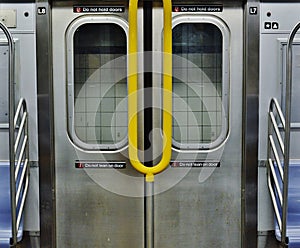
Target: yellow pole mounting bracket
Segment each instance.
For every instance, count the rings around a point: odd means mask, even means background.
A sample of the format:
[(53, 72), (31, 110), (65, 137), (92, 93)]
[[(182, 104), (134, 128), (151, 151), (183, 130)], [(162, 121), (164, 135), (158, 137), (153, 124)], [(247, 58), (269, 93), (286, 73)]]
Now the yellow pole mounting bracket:
[(138, 80), (137, 73), (138, 69), (137, 56), (137, 48), (138, 40), (137, 36), (138, 32), (137, 27), (137, 20), (138, 0), (130, 0), (129, 5), (129, 48), (128, 71), (128, 142), (129, 158), (132, 165), (136, 170), (146, 175), (146, 182), (154, 182), (154, 175), (163, 171), (169, 164), (171, 157), (172, 135), (172, 5), (171, 0), (163, 0), (164, 16), (163, 45), (163, 148), (161, 161), (153, 167), (148, 167), (141, 163), (138, 156), (138, 129), (137, 106), (138, 98), (137, 94), (138, 86)]

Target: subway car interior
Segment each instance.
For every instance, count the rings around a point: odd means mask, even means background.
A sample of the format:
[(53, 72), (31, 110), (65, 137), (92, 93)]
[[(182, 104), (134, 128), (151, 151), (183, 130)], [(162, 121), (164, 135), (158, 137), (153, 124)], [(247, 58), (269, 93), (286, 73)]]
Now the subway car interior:
[(204, 248), (300, 248), (300, 110), (300, 88), (297, 84), (300, 72), (300, 1), (294, 0), (111, 0), (0, 0), (0, 238), (0, 248), (14, 247), (23, 248)]

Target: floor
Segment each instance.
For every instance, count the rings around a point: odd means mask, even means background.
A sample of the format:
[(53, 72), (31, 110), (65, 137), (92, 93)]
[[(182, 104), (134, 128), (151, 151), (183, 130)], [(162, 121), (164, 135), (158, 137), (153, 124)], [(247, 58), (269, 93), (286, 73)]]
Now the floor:
[(15, 247), (18, 248), (40, 248), (40, 240), (39, 235), (38, 233), (34, 233), (24, 232), (23, 238), (21, 242)]
[(276, 240), (275, 236), (274, 231), (268, 231), (270, 232), (259, 233), (258, 236), (258, 248), (281, 248), (283, 247), (279, 245), (281, 244)]
[[(259, 233), (258, 238), (258, 247), (256, 248), (282, 248), (275, 238), (274, 234), (275, 233), (271, 231), (269, 232), (263, 233)], [(24, 234), (24, 237), (21, 243), (17, 245), (17, 247), (15, 248), (40, 248), (39, 236), (36, 235), (38, 234), (31, 234), (31, 236), (28, 232)]]

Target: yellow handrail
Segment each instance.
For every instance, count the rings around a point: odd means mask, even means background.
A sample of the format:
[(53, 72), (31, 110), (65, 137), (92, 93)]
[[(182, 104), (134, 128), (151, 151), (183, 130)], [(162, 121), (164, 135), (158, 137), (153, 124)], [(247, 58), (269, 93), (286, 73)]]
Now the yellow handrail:
[(146, 175), (146, 182), (154, 182), (154, 175), (164, 170), (169, 164), (171, 157), (172, 133), (172, 7), (171, 0), (163, 0), (164, 15), (163, 46), (163, 149), (161, 161), (153, 167), (148, 167), (141, 163), (138, 156), (138, 129), (137, 106), (137, 91), (138, 87), (137, 72), (137, 18), (138, 0), (130, 0), (129, 5), (129, 37), (128, 82), (128, 126), (129, 158), (132, 165), (136, 170)]

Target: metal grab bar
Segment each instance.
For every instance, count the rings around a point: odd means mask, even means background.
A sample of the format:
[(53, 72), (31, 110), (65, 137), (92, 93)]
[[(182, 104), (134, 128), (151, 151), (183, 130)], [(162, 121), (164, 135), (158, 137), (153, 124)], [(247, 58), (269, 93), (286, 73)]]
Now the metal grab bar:
[(163, 32), (164, 36), (163, 45), (163, 151), (161, 161), (156, 165), (152, 167), (147, 167), (140, 162), (138, 155), (138, 136), (137, 105), (137, 90), (138, 88), (137, 71), (137, 10), (138, 0), (130, 0), (129, 5), (129, 65), (128, 74), (129, 72), (128, 81), (128, 128), (129, 158), (132, 165), (136, 170), (146, 175), (146, 182), (154, 182), (154, 175), (164, 170), (169, 164), (171, 157), (172, 133), (172, 25), (171, 21), (172, 15), (172, 9), (171, 0), (163, 0), (164, 16), (164, 28)]
[[(269, 126), (268, 135), (269, 139), (268, 152), (268, 184), (275, 212), (276, 219), (278, 223), (281, 234), (281, 242), (284, 246), (288, 244), (287, 229), (286, 231), (287, 221), (288, 197), (288, 191), (290, 147), (291, 118), (291, 102), (292, 80), (292, 49), (293, 41), (295, 37), (297, 32), (300, 28), (300, 21), (292, 30), (288, 38), (287, 46), (286, 61), (286, 87), (285, 110), (285, 120), (284, 120), (282, 112), (276, 99), (272, 99), (270, 104), (269, 115)], [(281, 162), (280, 162), (278, 153), (276, 149), (274, 141), (272, 137), (272, 127), (274, 128), (280, 147), (282, 151), (283, 159), (283, 173), (282, 171)], [(275, 116), (273, 115), (273, 111), (274, 105), (281, 121), (284, 133), (284, 141), (282, 141), (281, 136), (279, 130), (279, 125), (276, 124)], [(282, 189), (283, 193), (281, 193), (277, 176), (276, 175), (274, 163), (271, 157), (271, 152), (274, 154), (275, 160), (280, 173), (281, 178), (282, 182)], [(275, 193), (272, 185), (271, 178), (275, 184), (276, 190), (278, 195), (280, 199), (281, 211), (281, 215), (277, 204), (276, 199)]]
[(29, 156), (28, 133), (28, 115), (26, 102), (22, 97), (18, 104), (17, 110), (14, 119), (14, 130), (18, 129), (17, 135), (16, 135), (14, 148), (15, 162), (14, 167), (15, 165), (15, 173), (14, 177), (15, 181), (14, 181), (16, 186), (18, 181), (19, 181), (17, 190), (15, 196), (16, 205), (19, 209), (16, 215), (16, 230), (18, 230), (20, 226), (21, 219), (23, 212), (25, 201), (27, 195), (29, 183)]
[[(282, 215), (283, 215), (282, 219), (283, 219), (282, 223), (284, 227), (286, 227), (287, 221), (287, 213), (288, 203), (287, 199), (288, 195), (288, 184), (289, 168), (290, 146), (290, 141), (291, 119), (291, 108), (292, 76), (292, 47), (295, 36), (297, 32), (300, 28), (300, 21), (292, 30), (289, 36), (287, 45), (286, 64), (286, 88), (285, 111), (286, 126), (285, 131), (285, 141), (284, 145), (285, 147), (284, 166), (286, 166), (284, 176), (284, 180), (285, 184), (283, 190), (284, 197), (287, 200), (283, 204), (283, 211)], [(283, 228), (282, 235), (284, 237), (286, 237), (286, 228)]]
[[(28, 116), (26, 103), (24, 99), (20, 99), (17, 109), (15, 114), (15, 93), (14, 89), (15, 85), (14, 78), (14, 55), (15, 51), (13, 38), (8, 29), (4, 24), (0, 22), (0, 30), (2, 30), (6, 37), (8, 42), (9, 52), (8, 54), (9, 58), (9, 64), (8, 68), (9, 72), (8, 78), (9, 110), (9, 154), (10, 174), (11, 220), (12, 236), (10, 240), (10, 244), (13, 248), (17, 243), (17, 233), (20, 226), (21, 219), (23, 212), (24, 206), (29, 184), (29, 157), (28, 134)], [(16, 129), (19, 129), (17, 134), (15, 137)], [(17, 186), (17, 180), (19, 180), (18, 187)], [(21, 148), (18, 147), (22, 142)], [(17, 122), (21, 119), (20, 123)], [(17, 158), (17, 164), (15, 163)]]
[(16, 191), (16, 187), (14, 181), (15, 169), (15, 165), (14, 144), (14, 100), (15, 96), (14, 91), (14, 44), (12, 36), (9, 30), (4, 24), (0, 22), (0, 28), (4, 33), (8, 41), (9, 53), (8, 52), (9, 60), (8, 90), (9, 98), (9, 149), (10, 171), (10, 181), (11, 201), (11, 205), (12, 209), (11, 213), (12, 219), (12, 245), (15, 245), (17, 241), (17, 232), (15, 223), (16, 217), (16, 209), (12, 206), (16, 206), (15, 195)]
[[(284, 132), (286, 129), (286, 122), (280, 107), (278, 103), (277, 99), (273, 98), (270, 102), (269, 110), (268, 115), (268, 146), (267, 157), (268, 155), (267, 164), (267, 181), (274, 210), (276, 219), (281, 233), (281, 240), (282, 244), (286, 244), (286, 226), (283, 221), (284, 206), (287, 202), (287, 195), (284, 194), (284, 190), (281, 188), (285, 188), (288, 185), (285, 180), (285, 175), (289, 172), (285, 169), (289, 167), (284, 164), (282, 166), (275, 142), (277, 141), (279, 145), (280, 151), (283, 157), (285, 157), (285, 138), (283, 142), (283, 139), (277, 126), (282, 125)], [(280, 123), (277, 123), (276, 116), (279, 116)], [(279, 203), (277, 202), (276, 195), (279, 199)], [(278, 171), (279, 173), (279, 179), (278, 177), (278, 173), (275, 172)], [(276, 115), (274, 114), (276, 110)]]

